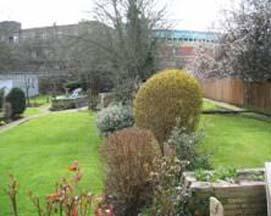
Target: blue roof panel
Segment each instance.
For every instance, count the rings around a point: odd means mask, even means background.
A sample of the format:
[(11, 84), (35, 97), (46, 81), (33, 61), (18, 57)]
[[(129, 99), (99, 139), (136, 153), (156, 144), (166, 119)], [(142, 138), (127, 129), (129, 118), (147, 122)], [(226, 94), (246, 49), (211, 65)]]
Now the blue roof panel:
[(217, 42), (219, 38), (219, 34), (218, 33), (210, 32), (191, 31), (188, 30), (156, 30), (155, 33), (156, 36), (161, 38), (176, 39), (184, 39), (200, 41), (212, 41)]

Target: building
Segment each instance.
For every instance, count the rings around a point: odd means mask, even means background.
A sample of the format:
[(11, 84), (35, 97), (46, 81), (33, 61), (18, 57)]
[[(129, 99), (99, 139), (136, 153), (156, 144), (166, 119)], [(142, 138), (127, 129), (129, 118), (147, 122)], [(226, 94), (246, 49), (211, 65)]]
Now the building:
[[(85, 32), (90, 33), (94, 29), (101, 28), (102, 24), (95, 21), (84, 22), (76, 24), (66, 25), (55, 25), (44, 27), (22, 29), (20, 23), (12, 21), (7, 21), (5, 22), (0, 22), (0, 41), (11, 44), (25, 46), (25, 51), (24, 56), (27, 56), (27, 64), (23, 64), (19, 67), (19, 71), (28, 71), (45, 73), (51, 76), (59, 74), (66, 76), (67, 74), (67, 64), (65, 64), (65, 60), (59, 60), (60, 50), (68, 43), (64, 43), (68, 40), (74, 38)], [(161, 48), (159, 53), (160, 61), (160, 68), (175, 67), (184, 67), (192, 61), (195, 55), (194, 50), (200, 44), (209, 44), (218, 43), (219, 39), (219, 34), (212, 32), (189, 31), (183, 30), (154, 30), (154, 37), (165, 42)], [(58, 52), (58, 56), (54, 56), (56, 52)], [(69, 65), (69, 69), (71, 69), (71, 65)]]
[(0, 22), (0, 42), (15, 43), (19, 42), (19, 39), (21, 31), (21, 23), (13, 21), (3, 21), (5, 22)]
[(63, 39), (71, 37), (77, 36), (86, 30), (89, 32), (96, 26), (102, 25), (96, 21), (89, 21), (81, 22), (77, 24), (62, 25), (58, 25), (54, 24), (51, 26), (32, 28), (22, 29), (21, 23), (13, 21), (5, 21), (0, 23), (0, 42), (16, 43), (20, 43), (31, 40), (45, 41), (53, 39)]
[(161, 38), (166, 40), (169, 42), (174, 42), (172, 43), (180, 42), (184, 42), (193, 44), (194, 43), (217, 43), (219, 40), (219, 34), (214, 32), (190, 31), (192, 30), (157, 30), (156, 32), (155, 30), (155, 35), (157, 38)]
[(0, 73), (0, 89), (4, 89), (6, 95), (12, 88), (19, 88), (23, 90), (25, 94), (31, 97), (35, 96), (39, 94), (39, 80), (37, 75), (30, 73), (8, 73), (10, 74), (1, 75)]
[(160, 40), (162, 40), (166, 42), (161, 50), (161, 61), (160, 63), (162, 68), (171, 67), (184, 67), (192, 62), (195, 55), (194, 49), (200, 45), (204, 44), (208, 46), (215, 43), (219, 43), (219, 39), (220, 35), (219, 33), (211, 32), (206, 32), (186, 30), (155, 30), (155, 37)]
[[(59, 51), (67, 45), (67, 41), (76, 38), (80, 34), (87, 32), (89, 32), (97, 26), (101, 25), (100, 23), (95, 21), (91, 21), (81, 22), (77, 24), (63, 25), (59, 25), (59, 26), (55, 24), (51, 26), (34, 28), (22, 29), (21, 24), (17, 22), (13, 21), (5, 21), (0, 23), (0, 42), (5, 43), (23, 50), (23, 55), (25, 62), (20, 64), (18, 70), (21, 71), (37, 71), (48, 72), (50, 66), (50, 70), (57, 65), (55, 61), (56, 58), (55, 55), (61, 55)], [(47, 68), (43, 68), (45, 64)], [(58, 59), (62, 58), (58, 56)]]

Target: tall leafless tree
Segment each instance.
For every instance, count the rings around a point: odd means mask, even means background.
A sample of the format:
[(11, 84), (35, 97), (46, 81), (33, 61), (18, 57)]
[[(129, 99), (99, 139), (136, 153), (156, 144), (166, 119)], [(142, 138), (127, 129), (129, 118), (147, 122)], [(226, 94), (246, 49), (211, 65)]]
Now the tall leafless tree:
[(98, 39), (95, 43), (102, 53), (104, 57), (104, 63), (113, 74), (113, 80), (121, 101), (131, 97), (133, 90), (137, 86), (137, 82), (140, 82), (149, 77), (155, 71), (156, 65), (155, 59), (157, 55), (157, 41), (153, 31), (164, 27), (163, 21), (165, 14), (165, 7), (158, 8), (158, 0), (100, 0), (95, 2), (95, 19), (100, 22), (108, 26), (108, 28), (104, 28), (99, 34), (102, 39)]

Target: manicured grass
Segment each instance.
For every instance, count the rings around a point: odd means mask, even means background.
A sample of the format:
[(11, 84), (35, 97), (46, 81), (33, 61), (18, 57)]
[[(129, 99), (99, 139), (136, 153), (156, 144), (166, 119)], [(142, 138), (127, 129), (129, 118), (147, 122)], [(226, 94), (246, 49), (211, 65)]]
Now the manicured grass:
[(30, 99), (30, 103), (35, 106), (39, 106), (48, 105), (50, 103), (51, 97), (52, 96), (46, 95), (40, 95), (35, 97), (34, 97)]
[(265, 161), (271, 160), (271, 123), (266, 121), (262, 121), (254, 119), (241, 115), (202, 115), (201, 126), (205, 129), (207, 137), (203, 146), (204, 150), (210, 151), (212, 154), (212, 159), (214, 167), (227, 166), (241, 168), (263, 167)]
[(95, 116), (86, 112), (75, 112), (77, 113), (53, 114), (28, 122), (9, 131), (0, 134), (0, 156), (1, 160), (0, 167), (0, 215), (10, 215), (9, 210), (9, 205), (7, 197), (2, 190), (6, 187), (8, 179), (8, 174), (13, 173), (20, 183), (20, 191), (18, 199), (20, 214), (29, 216), (36, 215), (33, 211), (33, 207), (27, 196), (28, 191), (31, 190), (42, 197), (54, 192), (55, 184), (61, 177), (71, 175), (68, 170), (69, 165), (75, 160), (79, 161), (83, 169), (84, 175), (82, 182), (82, 187), (95, 193), (101, 193), (103, 186), (103, 171), (99, 156), (99, 145), (101, 141), (95, 126)]
[(31, 108), (27, 108), (25, 111), (23, 115), (26, 116), (30, 116), (37, 115), (42, 113), (42, 110), (39, 108), (35, 108), (29, 107)]

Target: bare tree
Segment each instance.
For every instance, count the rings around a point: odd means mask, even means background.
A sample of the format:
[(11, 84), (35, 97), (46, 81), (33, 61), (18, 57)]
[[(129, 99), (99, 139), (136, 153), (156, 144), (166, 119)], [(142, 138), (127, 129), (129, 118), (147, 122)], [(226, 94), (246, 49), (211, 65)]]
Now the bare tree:
[(271, 0), (242, 0), (238, 8), (230, 11), (227, 11), (224, 25), (225, 29), (225, 33), (222, 39), (223, 62), (222, 62), (226, 72), (230, 75), (237, 76), (243, 80), (248, 82), (257, 81), (265, 81), (271, 79), (271, 4)]
[(206, 44), (202, 43), (203, 44), (198, 44), (194, 49), (194, 56), (192, 61), (187, 67), (197, 78), (202, 79), (215, 78), (219, 78), (223, 77), (228, 73), (225, 73), (223, 65), (223, 57), (221, 49), (221, 44), (214, 43), (210, 43)]
[(12, 45), (5, 42), (1, 42), (0, 40), (0, 73), (3, 72), (7, 72), (18, 69), (17, 68), (17, 61), (19, 60), (17, 50), (15, 45)]
[(144, 80), (150, 76), (155, 70), (155, 59), (157, 55), (157, 39), (155, 39), (154, 30), (163, 28), (163, 20), (165, 13), (165, 8), (157, 9), (158, 1), (154, 0), (101, 0), (95, 2), (95, 16), (96, 20), (107, 25), (110, 28), (104, 28), (99, 34), (102, 39), (95, 41), (95, 44), (103, 54), (105, 64), (112, 73), (115, 87), (118, 87), (120, 97), (125, 96), (119, 100), (124, 100), (131, 97), (131, 93), (136, 86), (136, 83)]
[[(26, 38), (21, 41), (19, 45), (18, 50), (20, 57), (20, 61), (17, 62), (21, 69), (22, 70), (30, 72), (35, 73), (40, 76), (44, 79), (47, 79), (47, 83), (51, 86), (52, 94), (55, 95), (57, 90), (57, 85), (63, 77), (69, 77), (68, 71), (70, 70), (66, 70), (67, 62), (66, 53), (67, 39), (60, 35), (59, 37), (57, 30), (57, 26), (53, 26), (47, 30), (45, 39), (41, 34), (36, 33), (35, 37)], [(26, 87), (28, 82), (26, 80)]]

